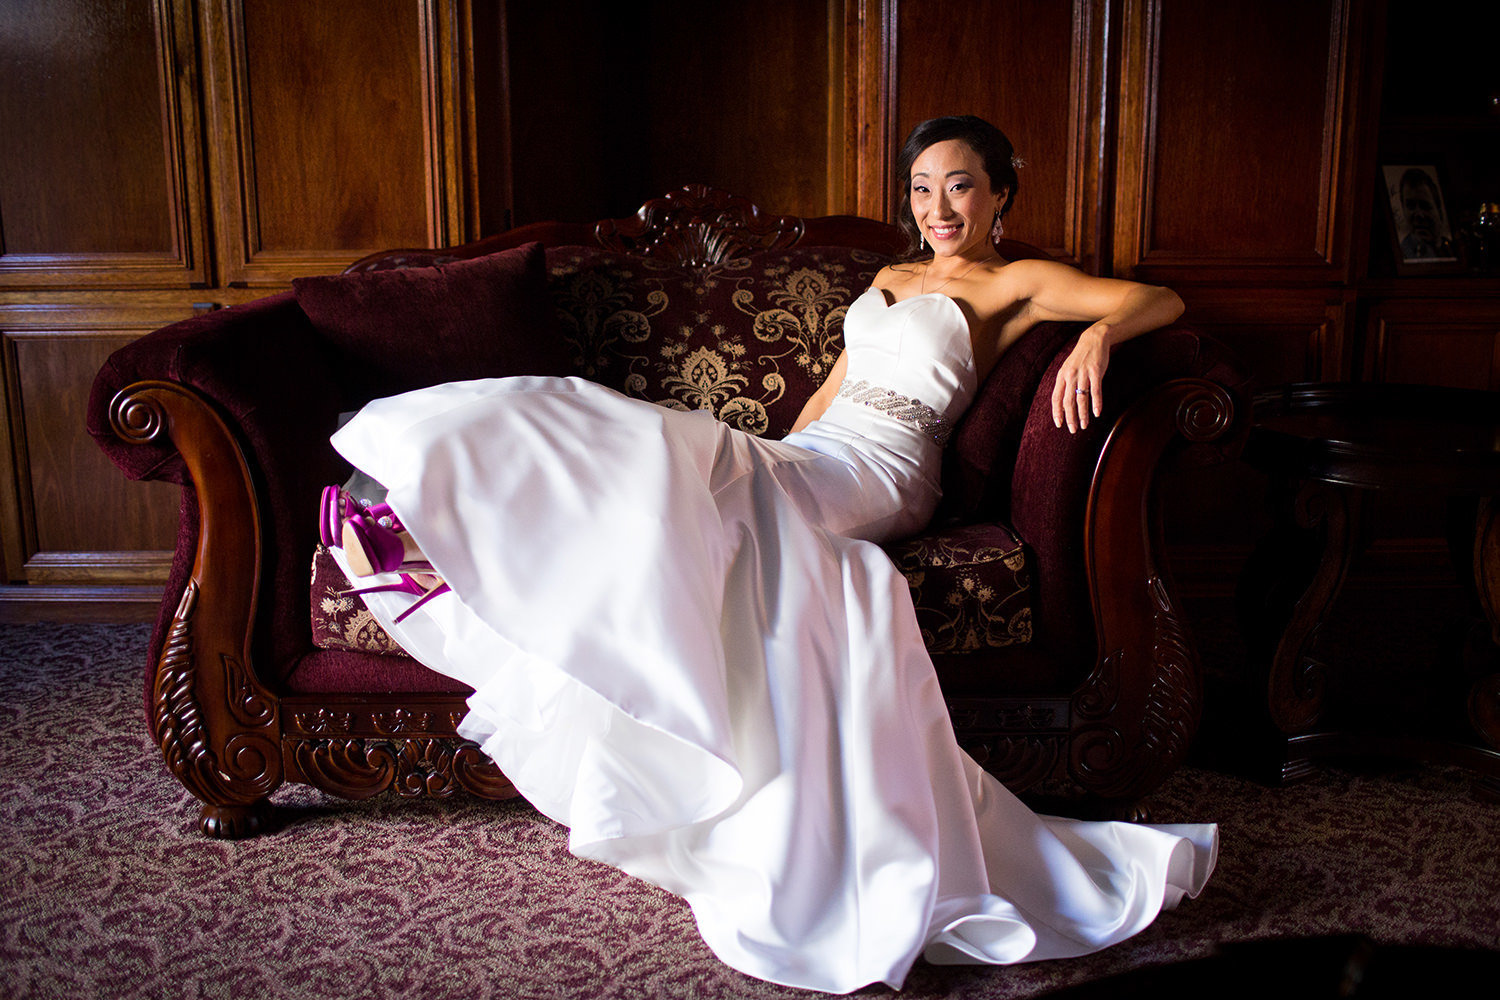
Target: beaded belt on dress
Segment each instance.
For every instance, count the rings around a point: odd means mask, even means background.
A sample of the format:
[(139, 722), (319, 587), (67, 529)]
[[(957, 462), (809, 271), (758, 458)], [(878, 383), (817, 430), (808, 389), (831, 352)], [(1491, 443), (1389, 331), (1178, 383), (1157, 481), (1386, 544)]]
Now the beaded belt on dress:
[(915, 429), (932, 440), (940, 447), (944, 446), (952, 433), (953, 426), (934, 409), (921, 401), (873, 384), (864, 379), (846, 379), (841, 384), (836, 397), (873, 408)]

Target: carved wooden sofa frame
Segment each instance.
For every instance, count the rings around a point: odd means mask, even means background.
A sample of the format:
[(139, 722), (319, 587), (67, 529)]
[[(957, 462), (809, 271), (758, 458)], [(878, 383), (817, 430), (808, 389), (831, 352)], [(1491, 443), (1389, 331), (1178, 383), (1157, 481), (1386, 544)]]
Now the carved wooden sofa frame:
[[(286, 476), (254, 456), (275, 452), (277, 430), (251, 430), (227, 415), (244, 403), (174, 376), (171, 364), (150, 358), (151, 339), (257, 338), (256, 349), (233, 347), (249, 368), (263, 363), (284, 379), (287, 403), (315, 391), (326, 364), (308, 352), (309, 331), (289, 293), (166, 328), (122, 350), (101, 372), (91, 401), (89, 429), (131, 477), (175, 480), (183, 485), (182, 529), (148, 665), (146, 700), (150, 728), (170, 771), (203, 803), (199, 827), (209, 836), (240, 837), (266, 827), (270, 794), (285, 782), (301, 782), (353, 800), (392, 790), (403, 796), (449, 796), (462, 789), (491, 799), (514, 795), (514, 788), (476, 746), (454, 735), (465, 708), (461, 695), (383, 693), (326, 695), (283, 692), (257, 661), (270, 657), (271, 630), (287, 618), (279, 592), (306, 563), (315, 534), (315, 495), (287, 496)], [(1198, 725), (1201, 691), (1198, 657), (1163, 564), (1159, 483), (1169, 460), (1188, 446), (1211, 459), (1236, 448), (1246, 399), (1232, 378), (1178, 377), (1147, 386), (1102, 429), (1077, 544), (1086, 569), (1094, 632), (1092, 666), (1070, 690), (990, 693), (966, 683), (949, 700), (960, 742), (1018, 792), (1065, 783), (1111, 805), (1115, 814), (1141, 816), (1141, 801), (1182, 761)], [(743, 199), (695, 186), (647, 203), (634, 218), (586, 225), (541, 222), (450, 251), (396, 251), (357, 263), (352, 270), (475, 256), (538, 240), (548, 247), (593, 246), (696, 265), (791, 247), (854, 247), (890, 256), (898, 248), (895, 227), (853, 216), (812, 219), (768, 215)], [(308, 481), (338, 481), (331, 449), (327, 470), (307, 470)], [(238, 375), (237, 387), (253, 384), (254, 371)], [(305, 641), (280, 635), (281, 648)], [(1001, 247), (1024, 255), (1024, 244)]]

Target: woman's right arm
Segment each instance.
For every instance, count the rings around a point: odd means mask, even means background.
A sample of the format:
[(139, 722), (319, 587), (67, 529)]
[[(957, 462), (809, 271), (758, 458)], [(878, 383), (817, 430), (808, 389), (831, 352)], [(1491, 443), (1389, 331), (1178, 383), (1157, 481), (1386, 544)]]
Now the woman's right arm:
[(806, 403), (792, 427), (792, 432), (800, 431), (823, 415), (836, 396), (844, 378), (847, 367), (847, 355), (845, 351), (841, 351), (825, 381)]

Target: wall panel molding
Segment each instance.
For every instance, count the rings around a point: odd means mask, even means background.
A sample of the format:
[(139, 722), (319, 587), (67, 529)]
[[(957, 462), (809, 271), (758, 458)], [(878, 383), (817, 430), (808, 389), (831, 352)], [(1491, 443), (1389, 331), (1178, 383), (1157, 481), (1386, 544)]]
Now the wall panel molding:
[(845, 17), (841, 37), (844, 48), (842, 67), (844, 107), (837, 131), (830, 129), (830, 150), (837, 148), (839, 158), (830, 157), (830, 163), (841, 163), (845, 179), (842, 201), (830, 201), (831, 212), (853, 214), (887, 221), (891, 202), (888, 189), (891, 157), (891, 118), (894, 113), (889, 100), (892, 35), (889, 11), (895, 0), (844, 0)]
[[(938, 0), (887, 0), (889, 43), (886, 124), (888, 148), (880, 216), (893, 219), (902, 193), (893, 172), (900, 145), (909, 131), (922, 120), (942, 114), (972, 113), (991, 121), (1011, 138), (1022, 161), (1020, 191), (1007, 221), (1007, 235), (1036, 244), (1061, 259), (1096, 271), (1093, 258), (1100, 211), (1097, 158), (1108, 113), (1104, 92), (1105, 44), (1109, 12), (1108, 0), (1078, 0), (1066, 5), (1040, 0), (1015, 0), (958, 8)], [(974, 38), (985, 38), (984, 63), (1005, 66), (1005, 73), (979, 74), (954, 68), (970, 66), (981, 57), (971, 51)], [(1067, 71), (1061, 74), (1058, 55), (1067, 51)]]
[[(0, 16), (14, 21), (5, 30), (31, 37), (17, 41), (17, 63), (4, 69), (11, 95), (0, 98), (0, 125), (8, 140), (0, 145), (0, 290), (96, 287), (153, 289), (198, 287), (209, 281), (196, 42), (191, 0), (155, 0), (149, 5), (151, 54), (129, 48), (138, 40), (135, 4), (19, 4)], [(121, 64), (155, 75), (155, 109), (128, 106), (133, 89), (110, 77)], [(160, 122), (160, 162), (101, 160), (124, 150), (155, 159), (138, 146), (137, 118)], [(124, 249), (108, 246), (132, 232), (159, 233), (159, 246)], [(94, 188), (57, 190), (59, 176)], [(5, 238), (7, 220), (28, 232)], [(79, 73), (78, 50), (95, 52)]]
[(1381, 301), (1372, 306), (1363, 360), (1363, 376), (1372, 381), (1432, 384), (1500, 392), (1500, 298), (1457, 301), (1412, 298)]
[(98, 579), (121, 584), (155, 584), (164, 578), (162, 553), (175, 539), (179, 488), (167, 483), (137, 483), (126, 480), (97, 447), (84, 429), (84, 412), (92, 379), (111, 351), (156, 328), (195, 314), (194, 307), (159, 303), (97, 305), (80, 304), (0, 305), (0, 382), (4, 403), (0, 416), (0, 548), (7, 580), (38, 583)]
[(1337, 289), (1210, 287), (1188, 285), (1181, 289), (1187, 308), (1181, 322), (1225, 342), (1251, 370), (1259, 387), (1294, 381), (1341, 381), (1353, 378), (1356, 361), (1353, 337), (1356, 307), (1352, 295)]
[(1254, 0), (1205, 5), (1182, 0), (1124, 0), (1120, 135), (1114, 254), (1116, 273), (1164, 282), (1342, 282), (1350, 279), (1352, 199), (1343, 192), (1353, 190), (1360, 104), (1361, 40), (1350, 24), (1350, 0), (1327, 0), (1288, 7), (1273, 18)]
[[(251, 8), (242, 0), (223, 0), (203, 5), (210, 117), (212, 125), (223, 281), (233, 286), (278, 287), (298, 276), (333, 272), (367, 253), (400, 245), (442, 246), (464, 241), (477, 225), (473, 95), (462, 79), (470, 24), (468, 0), (383, 0), (363, 6), (359, 19), (331, 18), (303, 5)], [(293, 31), (282, 31), (281, 19), (294, 13), (303, 18)], [(256, 71), (274, 65), (276, 73)]]

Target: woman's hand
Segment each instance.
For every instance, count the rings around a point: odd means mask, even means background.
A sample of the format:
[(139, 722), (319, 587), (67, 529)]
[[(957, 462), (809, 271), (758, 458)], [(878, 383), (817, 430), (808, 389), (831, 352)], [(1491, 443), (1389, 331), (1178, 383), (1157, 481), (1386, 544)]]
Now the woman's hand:
[(1023, 282), (1023, 296), (1033, 317), (1041, 321), (1090, 321), (1059, 371), (1052, 395), (1052, 409), (1055, 426), (1076, 433), (1103, 413), (1102, 383), (1113, 345), (1174, 321), (1183, 313), (1183, 301), (1170, 289), (1118, 279), (1091, 277), (1058, 262), (1018, 261), (1008, 266), (1013, 281)]
[(1102, 381), (1109, 362), (1109, 326), (1099, 321), (1084, 331), (1059, 371), (1052, 394), (1052, 410), (1055, 426), (1061, 429), (1065, 424), (1071, 434), (1086, 428), (1091, 418), (1101, 416), (1103, 406)]

